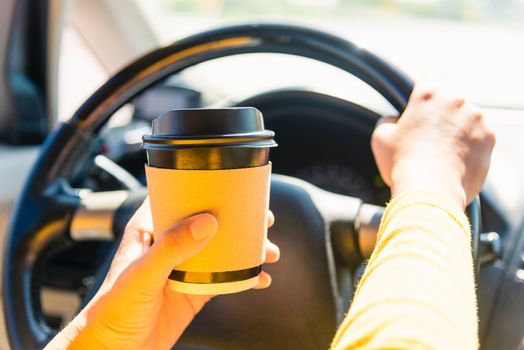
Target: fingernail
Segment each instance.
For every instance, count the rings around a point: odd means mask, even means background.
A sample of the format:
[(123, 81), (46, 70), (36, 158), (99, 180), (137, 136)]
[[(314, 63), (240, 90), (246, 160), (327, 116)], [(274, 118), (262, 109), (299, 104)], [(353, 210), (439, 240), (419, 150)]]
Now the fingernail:
[(216, 218), (213, 215), (206, 213), (199, 215), (195, 217), (190, 225), (190, 230), (193, 238), (197, 241), (202, 240), (210, 236), (216, 232), (218, 225)]

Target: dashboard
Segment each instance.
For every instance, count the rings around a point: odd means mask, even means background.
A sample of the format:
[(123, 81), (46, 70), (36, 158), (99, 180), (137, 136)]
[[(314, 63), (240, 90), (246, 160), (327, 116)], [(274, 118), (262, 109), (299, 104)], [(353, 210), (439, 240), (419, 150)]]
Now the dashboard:
[[(384, 206), (389, 197), (389, 190), (380, 176), (373, 159), (369, 142), (373, 128), (380, 115), (360, 106), (343, 99), (312, 91), (292, 89), (293, 90), (275, 90), (260, 94), (234, 104), (236, 106), (252, 106), (262, 111), (266, 128), (275, 131), (278, 147), (271, 149), (272, 172), (300, 178), (328, 191), (361, 198), (366, 202)], [(145, 184), (145, 178), (143, 173), (144, 153), (141, 149), (141, 135), (149, 131), (150, 121), (163, 110), (201, 106), (199, 99), (181, 88), (162, 88), (154, 90), (161, 99), (155, 99), (146, 92), (144, 99), (138, 98), (135, 104), (135, 114), (133, 122), (120, 128), (110, 128), (103, 134), (101, 142), (106, 155), (128, 170)], [(166, 103), (166, 93), (187, 96), (192, 96), (190, 100), (186, 98), (172, 99), (170, 105), (159, 108), (158, 104)]]
[(300, 178), (328, 191), (361, 198), (365, 202), (384, 206), (389, 196), (389, 191), (380, 176), (374, 162), (369, 142), (374, 125), (380, 116), (365, 108), (342, 99), (310, 91), (292, 90), (278, 90), (257, 95), (236, 105), (243, 106), (253, 106), (262, 111), (267, 128), (275, 131), (279, 146), (273, 150), (271, 156), (274, 172)]

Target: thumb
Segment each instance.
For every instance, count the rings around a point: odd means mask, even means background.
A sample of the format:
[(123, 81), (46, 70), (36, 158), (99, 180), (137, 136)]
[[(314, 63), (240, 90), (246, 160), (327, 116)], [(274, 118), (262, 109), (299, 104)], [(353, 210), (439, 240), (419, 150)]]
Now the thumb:
[[(144, 256), (137, 262), (136, 271), (147, 280), (147, 284), (154, 289), (163, 287), (169, 275), (174, 268), (195, 255), (205, 247), (213, 239), (218, 227), (218, 223), (215, 217), (208, 213), (202, 213), (190, 217), (183, 220), (178, 223), (170, 230), (165, 233), (158, 239), (156, 239), (154, 243)], [(141, 269), (143, 273), (139, 273)]]
[(395, 132), (397, 131), (397, 125), (398, 117), (393, 117), (391, 116), (382, 118), (379, 120), (371, 138), (371, 148), (379, 171), (386, 184), (390, 184), (391, 180), (392, 156)]
[(378, 137), (385, 140), (390, 139), (390, 137), (395, 131), (397, 127), (397, 123), (400, 117), (392, 116), (387, 116), (379, 119), (376, 125), (374, 130), (373, 137)]
[(371, 143), (372, 149), (375, 154), (385, 147), (392, 138), (397, 128), (397, 122), (399, 118), (392, 116), (383, 117), (378, 121), (371, 138)]

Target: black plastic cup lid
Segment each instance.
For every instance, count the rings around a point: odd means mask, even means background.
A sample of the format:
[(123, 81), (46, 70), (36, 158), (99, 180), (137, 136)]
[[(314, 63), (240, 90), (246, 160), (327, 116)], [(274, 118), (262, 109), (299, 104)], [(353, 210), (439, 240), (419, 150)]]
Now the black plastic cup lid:
[(151, 135), (143, 135), (143, 149), (167, 149), (218, 146), (273, 147), (277, 145), (274, 139), (274, 131), (265, 130), (262, 113), (254, 107), (240, 107), (236, 108), (204, 109), (185, 109), (171, 110), (153, 120)]

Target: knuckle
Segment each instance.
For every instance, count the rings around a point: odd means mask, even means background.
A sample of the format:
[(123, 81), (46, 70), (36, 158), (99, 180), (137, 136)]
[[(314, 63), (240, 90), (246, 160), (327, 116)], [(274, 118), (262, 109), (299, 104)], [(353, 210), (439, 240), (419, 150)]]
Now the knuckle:
[(479, 124), (483, 125), (484, 121), (484, 118), (483, 113), (481, 109), (473, 105), (467, 105), (465, 110), (466, 120), (475, 124)]
[(380, 136), (380, 130), (379, 132), (380, 126), (380, 121), (375, 127), (372, 132), (371, 137), (371, 141), (373, 142), (377, 142), (379, 140)]
[(465, 100), (463, 97), (455, 96), (450, 98), (450, 105), (455, 108), (459, 108), (463, 106), (465, 104)]
[(176, 250), (180, 248), (181, 242), (183, 232), (179, 232), (179, 230), (174, 230), (176, 231), (171, 231), (164, 234), (160, 240), (161, 248), (164, 250)]
[(372, 133), (371, 140), (371, 146), (372, 150), (376, 150), (381, 148), (383, 146), (384, 142), (380, 133), (380, 132), (375, 131), (378, 129), (374, 129), (376, 130)]
[(490, 129), (488, 128), (486, 132), (486, 138), (490, 146), (493, 147), (496, 143), (496, 136), (494, 132)]
[(481, 111), (474, 111), (468, 115), (471, 121), (478, 124), (483, 123), (483, 115)]
[(413, 93), (413, 97), (418, 100), (425, 101), (432, 99), (437, 93), (437, 89), (433, 87), (429, 86), (420, 86), (415, 89)]
[(372, 144), (378, 142), (379, 142), (379, 138), (380, 138), (379, 132), (377, 132), (377, 128), (375, 128), (372, 133), (371, 138), (371, 142)]
[(128, 224), (124, 230), (122, 241), (124, 243), (132, 242), (133, 241), (138, 240), (141, 233), (141, 231), (128, 223)]

